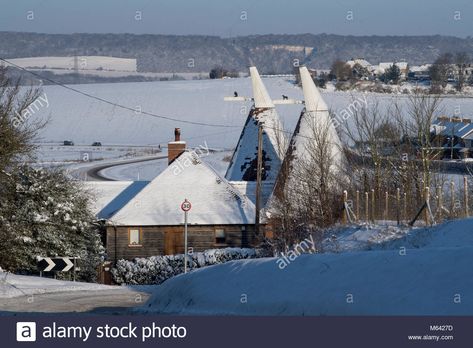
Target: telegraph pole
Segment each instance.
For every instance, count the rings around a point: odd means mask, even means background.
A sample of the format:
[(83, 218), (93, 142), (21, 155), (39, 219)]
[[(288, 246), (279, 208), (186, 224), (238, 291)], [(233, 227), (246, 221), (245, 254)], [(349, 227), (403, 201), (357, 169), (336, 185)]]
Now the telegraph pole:
[(262, 124), (258, 120), (258, 141), (257, 164), (257, 170), (256, 187), (255, 210), (255, 234), (259, 236), (260, 224), (260, 216), (261, 194), (262, 168), (263, 140), (263, 128)]

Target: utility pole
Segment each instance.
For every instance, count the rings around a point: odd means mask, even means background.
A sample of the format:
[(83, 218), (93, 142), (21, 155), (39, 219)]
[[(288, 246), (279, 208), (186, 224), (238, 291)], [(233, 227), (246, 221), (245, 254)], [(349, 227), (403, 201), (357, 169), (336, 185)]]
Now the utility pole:
[(255, 234), (259, 236), (260, 224), (260, 220), (261, 190), (262, 172), (263, 136), (263, 128), (262, 124), (258, 120), (258, 141), (257, 164), (257, 169), (256, 188), (255, 211)]
[(80, 82), (79, 75), (79, 66), (78, 57), (76, 54), (74, 57), (74, 62), (73, 71), (74, 69), (75, 82), (78, 83)]
[(452, 160), (453, 159), (454, 147), (454, 132), (455, 126), (454, 124), (452, 128), (451, 141), (451, 152), (450, 156)]

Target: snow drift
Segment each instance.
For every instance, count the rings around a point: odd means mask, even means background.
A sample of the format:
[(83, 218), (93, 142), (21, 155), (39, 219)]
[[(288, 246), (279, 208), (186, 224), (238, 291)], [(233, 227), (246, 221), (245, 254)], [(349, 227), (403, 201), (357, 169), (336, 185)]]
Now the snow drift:
[(413, 229), (397, 240), (392, 240), (376, 245), (379, 250), (300, 255), (283, 269), (279, 269), (277, 258), (235, 261), (195, 271), (185, 275), (180, 275), (156, 287), (151, 299), (139, 311), (152, 313), (231, 315), (473, 315), (473, 232), (473, 219), (450, 222), (431, 229)]

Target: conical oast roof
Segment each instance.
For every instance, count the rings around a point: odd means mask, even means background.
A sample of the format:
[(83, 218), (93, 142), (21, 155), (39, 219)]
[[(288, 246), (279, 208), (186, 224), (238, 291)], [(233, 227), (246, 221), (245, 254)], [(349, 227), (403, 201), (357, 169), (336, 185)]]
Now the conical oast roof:
[(274, 105), (264, 85), (258, 72), (256, 67), (249, 67), (252, 82), (253, 96), (255, 108), (274, 108)]
[(328, 141), (330, 145), (331, 157), (333, 167), (340, 168), (343, 157), (341, 142), (336, 129), (329, 113), (327, 105), (323, 99), (310, 74), (306, 67), (300, 67), (300, 73), (305, 105), (291, 140), (288, 151), (292, 152), (291, 156), (294, 161), (294, 159), (307, 160), (308, 154), (308, 149), (314, 146), (314, 142), (317, 142), (316, 138), (321, 137), (324, 133), (328, 137)]
[[(305, 103), (305, 107), (302, 111), (291, 139), (277, 180), (276, 187), (274, 192), (276, 195), (283, 194), (285, 187), (291, 187), (298, 182), (297, 175), (297, 170), (310, 164), (314, 157), (318, 155), (317, 147), (321, 144), (326, 144), (327, 152), (326, 156), (330, 156), (331, 172), (336, 173), (340, 170), (344, 156), (343, 157), (341, 142), (334, 125), (329, 114), (328, 108), (306, 67), (300, 67), (301, 80)], [(325, 136), (328, 141), (321, 141)]]
[(255, 67), (251, 67), (250, 72), (253, 90), (254, 106), (249, 113), (225, 177), (230, 181), (256, 181), (256, 175), (258, 144), (258, 122), (263, 123), (263, 181), (275, 181), (278, 174), (285, 150), (286, 141), (279, 117), (272, 101)]

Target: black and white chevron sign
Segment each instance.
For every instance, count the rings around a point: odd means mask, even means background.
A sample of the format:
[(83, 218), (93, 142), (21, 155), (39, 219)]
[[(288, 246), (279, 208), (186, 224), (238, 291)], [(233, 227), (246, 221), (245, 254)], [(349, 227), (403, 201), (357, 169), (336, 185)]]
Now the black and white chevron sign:
[(74, 258), (64, 257), (39, 257), (37, 264), (39, 271), (48, 272), (52, 271), (63, 272), (74, 271)]

